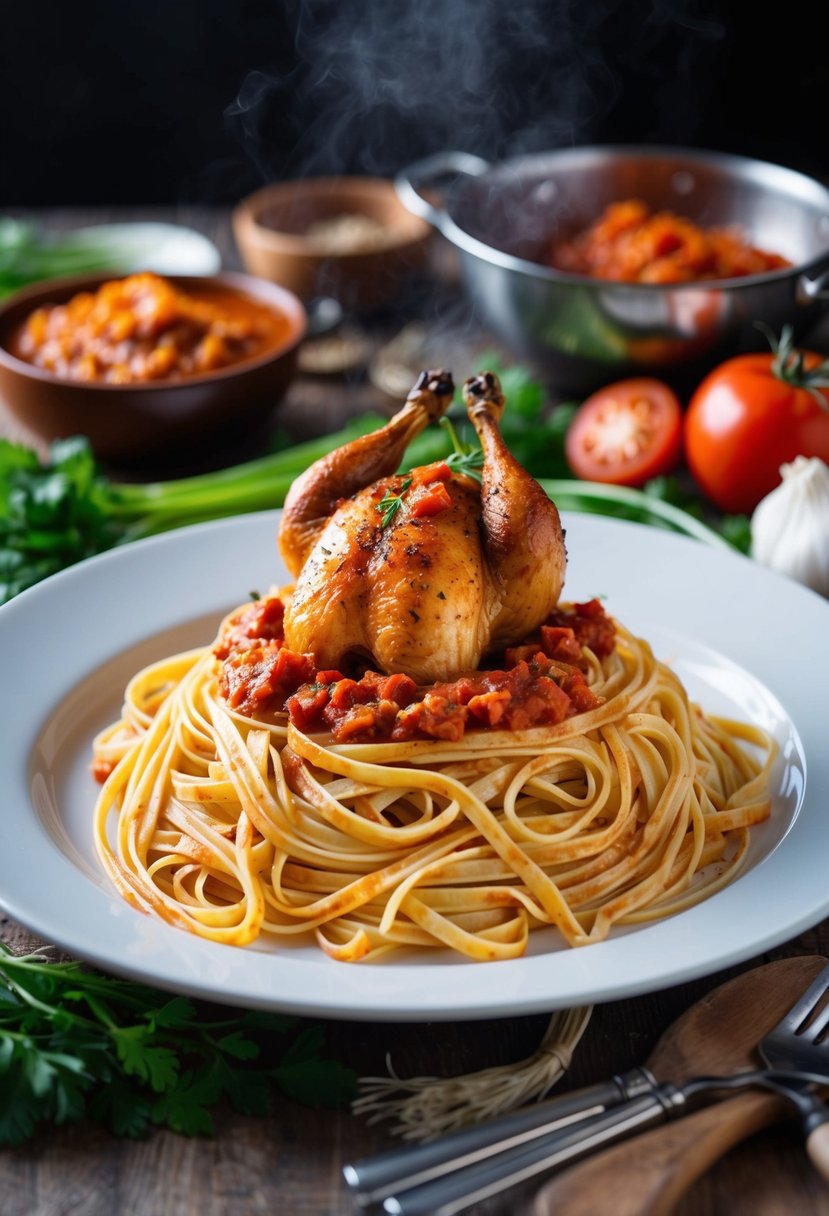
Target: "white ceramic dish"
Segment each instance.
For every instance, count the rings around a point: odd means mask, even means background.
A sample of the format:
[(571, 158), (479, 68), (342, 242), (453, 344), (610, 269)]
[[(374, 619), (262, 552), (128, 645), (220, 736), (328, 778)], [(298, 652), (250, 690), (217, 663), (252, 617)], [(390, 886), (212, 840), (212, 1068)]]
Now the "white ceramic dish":
[(92, 844), (91, 811), (96, 789), (87, 769), (94, 731), (118, 715), (124, 682), (141, 664), (181, 648), (208, 643), (223, 612), (284, 577), (276, 555), (277, 513), (265, 513), (184, 529), (91, 559), (35, 587), (0, 609), (0, 681), (6, 709), (0, 740), (0, 768), (4, 775), (4, 813), (0, 821), (0, 902), (8, 915), (90, 963), (161, 986), (234, 1004), (334, 1017), (390, 1021), (488, 1018), (616, 999), (667, 986), (737, 963), (797, 935), (829, 912), (829, 752), (825, 740), (825, 690), (829, 683), (829, 602), (737, 555), (647, 527), (587, 516), (566, 516), (570, 564), (565, 593), (575, 600), (604, 594), (608, 608), (676, 667), (692, 695), (710, 710), (753, 720), (773, 731), (780, 744), (771, 821), (755, 830), (749, 869), (728, 888), (699, 906), (665, 921), (617, 934), (605, 943), (576, 950), (558, 946), (551, 933), (535, 933), (529, 956), (517, 961), (475, 965), (444, 954), (353, 966), (331, 962), (313, 943), (278, 949), (265, 942), (243, 949), (203, 941), (132, 910), (113, 893), (99, 867)]
[(72, 234), (77, 240), (94, 242), (96, 246), (110, 250), (118, 272), (123, 274), (149, 270), (165, 275), (208, 275), (217, 273), (221, 268), (221, 256), (215, 245), (202, 233), (181, 225), (156, 222), (123, 222), (82, 228)]

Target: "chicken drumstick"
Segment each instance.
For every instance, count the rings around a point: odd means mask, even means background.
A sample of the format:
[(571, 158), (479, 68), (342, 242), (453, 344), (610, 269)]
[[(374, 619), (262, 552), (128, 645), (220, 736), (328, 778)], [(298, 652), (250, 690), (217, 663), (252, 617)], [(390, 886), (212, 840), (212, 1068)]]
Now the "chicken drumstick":
[(279, 537), (280, 552), (291, 574), (296, 578), (339, 502), (381, 478), (396, 471), (409, 444), (430, 423), (436, 421), (445, 413), (453, 399), (454, 386), (451, 374), (443, 369), (422, 372), (409, 394), (403, 408), (382, 428), (335, 449), (309, 467), (292, 485), (286, 497)]

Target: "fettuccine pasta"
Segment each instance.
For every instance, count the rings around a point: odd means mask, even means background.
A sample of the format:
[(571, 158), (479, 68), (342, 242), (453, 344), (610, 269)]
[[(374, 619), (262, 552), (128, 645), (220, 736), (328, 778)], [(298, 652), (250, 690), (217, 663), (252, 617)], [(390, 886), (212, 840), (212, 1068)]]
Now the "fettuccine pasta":
[(704, 716), (671, 670), (617, 622), (616, 648), (603, 659), (584, 651), (586, 680), (598, 706), (557, 724), (521, 730), (472, 729), (458, 739), (413, 738), (402, 741), (336, 742), (323, 732), (301, 731), (285, 712), (259, 717), (234, 711), (218, 687), (221, 667), (213, 648), (197, 649), (153, 664), (137, 674), (126, 689), (122, 717), (95, 740), (94, 764), (104, 781), (95, 810), (95, 841), (105, 871), (124, 898), (137, 908), (201, 937), (242, 947), (258, 939), (311, 938), (334, 960), (374, 959), (396, 951), (443, 948), (477, 961), (522, 956), (531, 932), (539, 931), (552, 948), (563, 942), (575, 947), (604, 940), (613, 927), (635, 925), (681, 911), (731, 882), (746, 859), (751, 827), (768, 817), (773, 740), (758, 727)]

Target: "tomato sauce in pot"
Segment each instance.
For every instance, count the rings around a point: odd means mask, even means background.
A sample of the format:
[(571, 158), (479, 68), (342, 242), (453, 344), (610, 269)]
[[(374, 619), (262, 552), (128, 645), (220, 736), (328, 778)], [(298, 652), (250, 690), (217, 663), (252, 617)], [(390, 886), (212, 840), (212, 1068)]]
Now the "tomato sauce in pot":
[(787, 268), (792, 264), (779, 254), (764, 251), (751, 246), (736, 229), (727, 227), (704, 229), (689, 220), (667, 211), (653, 213), (640, 199), (630, 199), (609, 205), (596, 222), (570, 240), (557, 244), (550, 250), (549, 263), (553, 269), (605, 280), (661, 284), (741, 277)]

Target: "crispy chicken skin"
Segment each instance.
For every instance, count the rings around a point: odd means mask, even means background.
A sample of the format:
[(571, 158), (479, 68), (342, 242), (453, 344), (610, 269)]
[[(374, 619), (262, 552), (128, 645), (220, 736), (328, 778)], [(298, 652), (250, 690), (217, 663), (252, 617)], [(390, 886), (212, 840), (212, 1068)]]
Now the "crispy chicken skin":
[[(464, 386), (464, 402), (483, 449), (482, 484), (464, 474), (454, 474), (444, 483), (448, 499), (437, 513), (418, 513), (418, 500), (430, 493), (428, 475), (410, 485), (396, 472), (408, 442), (449, 407), (454, 392), (450, 374), (440, 370), (421, 374), (402, 409), (386, 426), (335, 451), (310, 468), (295, 484), (286, 502), (279, 537), (281, 553), (297, 584), (285, 612), (285, 644), (295, 651), (313, 652), (320, 669), (368, 665), (384, 672), (404, 672), (422, 684), (446, 680), (478, 667), (486, 652), (524, 639), (556, 607), (567, 561), (557, 508), (508, 451), (498, 427), (505, 403), (497, 377), (489, 371), (469, 379)], [(391, 494), (402, 500), (388, 520), (378, 505)]]

